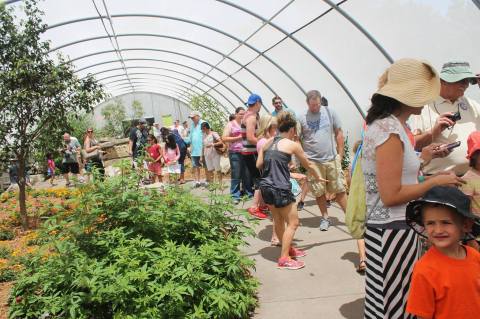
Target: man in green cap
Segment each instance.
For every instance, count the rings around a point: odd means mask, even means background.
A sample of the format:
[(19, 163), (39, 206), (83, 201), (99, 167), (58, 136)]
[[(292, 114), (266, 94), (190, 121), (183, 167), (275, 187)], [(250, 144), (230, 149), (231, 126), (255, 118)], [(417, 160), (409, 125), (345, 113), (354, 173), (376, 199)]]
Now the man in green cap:
[(460, 146), (451, 150), (451, 154), (445, 157), (433, 159), (430, 163), (425, 163), (422, 171), (426, 174), (434, 174), (441, 171), (448, 170), (452, 170), (459, 176), (465, 174), (468, 169), (468, 162), (466, 158), (467, 150), (467, 138), (470, 133), (476, 130), (480, 130), (480, 107), (479, 103), (463, 95), (469, 86), (477, 83), (477, 77), (472, 71), (468, 62), (462, 61), (453, 61), (444, 64), (440, 73), (441, 85), (440, 96), (432, 103), (423, 108), (421, 115), (413, 117), (413, 130), (418, 132), (415, 136), (415, 148), (418, 152), (424, 147), (432, 143), (449, 144), (458, 141), (462, 142)]

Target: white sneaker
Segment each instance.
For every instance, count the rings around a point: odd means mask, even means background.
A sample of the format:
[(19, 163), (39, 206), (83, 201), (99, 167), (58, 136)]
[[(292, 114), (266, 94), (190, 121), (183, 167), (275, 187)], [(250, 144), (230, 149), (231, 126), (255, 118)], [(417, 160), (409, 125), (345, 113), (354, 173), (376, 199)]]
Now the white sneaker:
[(320, 222), (320, 230), (323, 231), (327, 231), (330, 225), (330, 222), (328, 218), (323, 218), (323, 216)]

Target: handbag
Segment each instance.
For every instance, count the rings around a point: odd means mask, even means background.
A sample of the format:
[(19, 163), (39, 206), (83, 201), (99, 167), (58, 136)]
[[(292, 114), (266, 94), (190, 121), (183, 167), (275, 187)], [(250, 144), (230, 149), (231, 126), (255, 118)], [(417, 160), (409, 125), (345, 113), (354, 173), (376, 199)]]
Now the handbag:
[(227, 145), (220, 139), (215, 138), (215, 135), (213, 138), (215, 143), (221, 142), (222, 143), (214, 146), (216, 153), (220, 155), (226, 154), (225, 153), (227, 149)]

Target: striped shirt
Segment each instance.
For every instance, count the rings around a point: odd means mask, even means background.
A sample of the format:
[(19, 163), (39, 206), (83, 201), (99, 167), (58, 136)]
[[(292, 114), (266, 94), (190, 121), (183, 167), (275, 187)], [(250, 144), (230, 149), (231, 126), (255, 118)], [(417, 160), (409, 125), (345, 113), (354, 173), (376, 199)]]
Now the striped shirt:
[(256, 144), (252, 144), (247, 140), (246, 123), (247, 119), (251, 116), (255, 116), (257, 121), (255, 126), (255, 130), (257, 129), (258, 123), (258, 113), (247, 110), (245, 114), (241, 123), (241, 129), (242, 143), (243, 147), (241, 153), (243, 155), (248, 155), (257, 154)]

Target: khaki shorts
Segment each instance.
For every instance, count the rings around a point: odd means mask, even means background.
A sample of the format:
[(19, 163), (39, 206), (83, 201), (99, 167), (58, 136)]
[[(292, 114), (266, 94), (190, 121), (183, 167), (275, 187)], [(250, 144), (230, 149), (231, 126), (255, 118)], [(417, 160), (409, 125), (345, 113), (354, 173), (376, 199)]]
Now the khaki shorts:
[(317, 172), (321, 178), (328, 180), (328, 182), (319, 181), (315, 180), (310, 172), (307, 173), (307, 177), (310, 190), (315, 197), (319, 197), (323, 196), (327, 192), (333, 194), (341, 193), (346, 191), (346, 182), (344, 174), (341, 168), (341, 164), (339, 155), (335, 160), (319, 163), (313, 162), (314, 168)]

